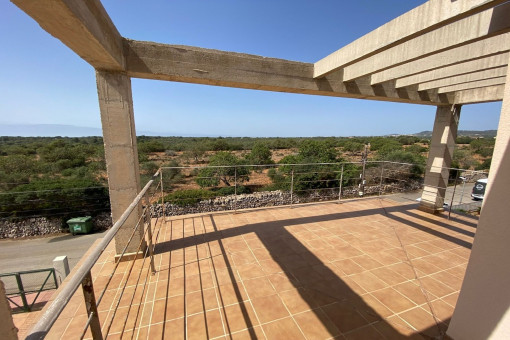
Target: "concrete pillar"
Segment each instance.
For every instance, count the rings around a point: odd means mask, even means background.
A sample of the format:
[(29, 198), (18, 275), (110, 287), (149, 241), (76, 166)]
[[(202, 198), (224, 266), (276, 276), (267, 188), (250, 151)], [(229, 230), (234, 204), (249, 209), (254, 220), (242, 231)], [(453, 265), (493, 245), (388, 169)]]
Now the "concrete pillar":
[(54, 268), (57, 279), (57, 280), (59, 287), (68, 275), (69, 275), (70, 271), (68, 260), (67, 256), (59, 256), (53, 259), (53, 268)]
[(451, 166), (460, 115), (461, 105), (452, 106), (438, 106), (436, 113), (426, 171), (423, 191), (420, 204), (420, 209), (427, 212), (435, 213), (443, 210), (443, 206), (447, 184), (448, 184), (449, 172), (447, 168)]
[(18, 340), (18, 335), (17, 337), (18, 330), (14, 325), (8, 300), (7, 300), (3, 281), (0, 280), (0, 334), (1, 334), (0, 338), (7, 340)]
[[(96, 71), (96, 76), (103, 134), (112, 215), (112, 219), (115, 223), (141, 190), (140, 185), (139, 168), (131, 86), (131, 79), (123, 73)], [(125, 247), (135, 225), (141, 215), (141, 204), (134, 211), (115, 237), (116, 253), (120, 254)], [(143, 236), (143, 227), (141, 226), (128, 247), (127, 252), (131, 254), (136, 251)], [(141, 251), (145, 250), (145, 242), (143, 241)]]
[[(510, 207), (509, 203), (510, 187), (510, 85), (506, 84), (494, 152), (481, 214), (478, 225), (470, 258), (460, 294), (447, 334), (456, 340), (469, 339), (510, 339)], [(506, 77), (510, 77), (510, 70)]]

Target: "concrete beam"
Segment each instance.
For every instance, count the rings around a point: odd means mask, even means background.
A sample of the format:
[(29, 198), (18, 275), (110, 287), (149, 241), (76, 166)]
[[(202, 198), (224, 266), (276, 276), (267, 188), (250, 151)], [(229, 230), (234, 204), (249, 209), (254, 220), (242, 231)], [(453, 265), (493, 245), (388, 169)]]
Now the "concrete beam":
[(475, 72), (447, 78), (436, 80), (431, 81), (423, 83), (418, 85), (418, 91), (426, 90), (459, 84), (471, 82), (481, 80), (489, 79), (506, 76), (507, 70), (507, 66), (492, 69)]
[(348, 66), (344, 68), (344, 81), (348, 81), (398, 65), (436, 53), (496, 35), (505, 33), (510, 30), (510, 22), (507, 17), (510, 17), (510, 3), (506, 3), (501, 5), (463, 19), (449, 24), (388, 49)]
[(81, 57), (97, 69), (124, 70), (124, 62), (122, 38), (99, 0), (76, 1), (72, 0), (10, 0), (17, 6), (34, 19), (43, 29), (62, 42)]
[(492, 56), (447, 66), (437, 69), (409, 76), (397, 79), (395, 85), (397, 88), (404, 87), (450, 77), (453, 77), (479, 71), (487, 70), (499, 67), (506, 66), (508, 61), (509, 53), (505, 53), (501, 54), (495, 55)]
[(505, 77), (501, 77), (490, 79), (482, 80), (471, 82), (449, 86), (439, 88), (438, 93), (444, 93), (460, 91), (471, 89), (483, 88), (485, 87), (497, 85), (505, 84), (506, 76)]
[[(375, 73), (371, 75), (371, 83), (372, 85), (421, 73), (427, 71), (451, 65), (507, 52), (510, 50), (510, 33), (500, 35), (458, 47), (397, 66)], [(508, 62), (501, 59), (501, 65), (506, 65)]]
[(430, 0), (424, 4), (404, 14), (369, 33), (350, 44), (324, 58), (315, 63), (314, 77), (321, 77), (340, 68), (398, 44), (435, 29), (450, 22), (461, 19), (501, 3), (505, 1), (468, 0), (454, 1)]
[(360, 79), (347, 83), (342, 82), (342, 74), (332, 74), (319, 79), (313, 79), (313, 64), (263, 57), (252, 55), (185, 46), (170, 45), (139, 41), (126, 40), (126, 70), (128, 75), (135, 78), (154, 79), (211, 85), (282, 92), (378, 100), (410, 103), (440, 105), (453, 103), (453, 96), (438, 95), (435, 91), (396, 90), (392, 84), (386, 84), (371, 86), (368, 79)]
[(455, 92), (454, 97), (454, 102), (457, 104), (469, 104), (489, 102), (500, 101), (503, 99), (505, 85), (496, 85), (494, 86), (484, 87), (482, 88), (459, 91)]

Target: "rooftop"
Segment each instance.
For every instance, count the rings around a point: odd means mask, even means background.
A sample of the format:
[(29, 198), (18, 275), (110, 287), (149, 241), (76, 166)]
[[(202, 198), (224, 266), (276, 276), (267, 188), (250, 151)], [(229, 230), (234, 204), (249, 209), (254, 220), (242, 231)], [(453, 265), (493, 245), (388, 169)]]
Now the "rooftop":
[[(431, 215), (417, 210), (417, 205), (376, 198), (337, 203), (325, 203), (237, 212), (181, 216), (157, 220), (154, 234), (156, 275), (151, 274), (149, 261), (141, 259), (120, 264), (98, 308), (103, 332), (109, 339), (124, 338), (162, 338), (171, 334), (172, 339), (279, 339), (283, 338), (302, 339), (386, 339), (433, 337), (445, 332), (456, 303), (468, 260), (477, 220), (468, 216), (453, 215), (449, 221), (444, 215)], [(87, 317), (80, 288), (50, 331), (47, 338), (79, 338)], [(113, 269), (115, 249), (113, 243), (91, 270), (97, 299)], [(89, 330), (84, 338), (92, 338)]]

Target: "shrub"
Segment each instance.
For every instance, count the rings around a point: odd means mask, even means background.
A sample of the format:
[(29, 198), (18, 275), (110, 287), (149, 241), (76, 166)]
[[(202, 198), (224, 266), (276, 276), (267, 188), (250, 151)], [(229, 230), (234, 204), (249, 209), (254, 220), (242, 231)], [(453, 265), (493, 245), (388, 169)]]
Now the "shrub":
[(180, 206), (186, 206), (193, 205), (203, 200), (211, 198), (216, 195), (212, 192), (207, 190), (201, 189), (191, 189), (189, 190), (182, 190), (176, 191), (165, 196), (164, 201), (173, 204)]

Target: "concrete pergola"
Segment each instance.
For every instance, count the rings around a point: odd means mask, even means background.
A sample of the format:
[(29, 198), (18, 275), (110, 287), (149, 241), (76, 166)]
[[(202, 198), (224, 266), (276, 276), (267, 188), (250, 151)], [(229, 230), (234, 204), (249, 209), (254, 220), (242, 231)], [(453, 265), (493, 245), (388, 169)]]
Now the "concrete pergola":
[[(510, 191), (510, 87), (506, 85), (510, 46), (510, 3), (502, 0), (432, 0), (408, 12), (313, 64), (202, 48), (131, 40), (121, 36), (99, 0), (78, 1), (66, 0), (10, 0), (40, 24), (43, 29), (61, 41), (95, 68), (107, 165), (113, 220), (117, 220), (140, 190), (140, 186), (131, 85), (131, 78), (140, 78), (272, 91), (420, 104), (437, 106), (421, 208), (434, 213), (442, 208), (448, 176), (459, 120), (462, 105), (503, 100), (502, 108), (486, 196), (463, 286), (448, 332), (453, 339), (510, 338), (510, 246), (510, 212), (506, 198)], [(117, 250), (122, 249), (128, 235), (120, 232), (116, 239)], [(138, 217), (134, 213), (131, 218), (132, 226)]]

